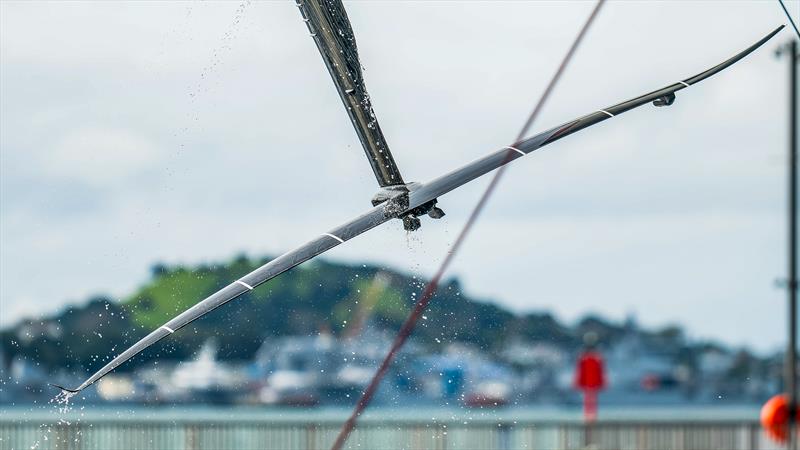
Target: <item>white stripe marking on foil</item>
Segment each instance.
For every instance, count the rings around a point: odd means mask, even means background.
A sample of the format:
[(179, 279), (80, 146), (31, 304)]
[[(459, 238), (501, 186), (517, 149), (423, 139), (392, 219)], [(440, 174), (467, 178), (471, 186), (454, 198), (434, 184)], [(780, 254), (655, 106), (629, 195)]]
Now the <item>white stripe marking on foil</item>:
[(253, 290), (254, 288), (248, 284), (240, 280), (236, 280), (235, 283), (237, 283), (245, 287), (250, 290)]
[(524, 156), (527, 154), (522, 151), (514, 147), (508, 146), (507, 146), (503, 148), (508, 149), (513, 150), (519, 153), (523, 156)]
[(602, 110), (598, 111), (604, 113), (610, 117), (614, 117), (614, 114), (611, 113), (605, 110)]
[(679, 81), (679, 83), (684, 85), (685, 87), (689, 87), (691, 86), (687, 83), (683, 81)]
[(170, 333), (174, 333), (174, 330), (170, 328), (165, 325), (161, 326), (161, 328), (162, 328), (169, 332)]
[(323, 233), (323, 235), (330, 237), (340, 242), (340, 243), (344, 243), (345, 241), (342, 239), (332, 234), (328, 233)]

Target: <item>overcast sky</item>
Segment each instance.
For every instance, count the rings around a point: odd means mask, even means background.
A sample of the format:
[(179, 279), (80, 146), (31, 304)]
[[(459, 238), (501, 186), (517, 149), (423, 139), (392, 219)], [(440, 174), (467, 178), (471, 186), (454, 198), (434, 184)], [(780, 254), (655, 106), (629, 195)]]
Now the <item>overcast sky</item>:
[[(94, 294), (125, 295), (147, 280), (152, 262), (193, 263), (227, 260), (241, 251), (255, 256), (280, 253), (366, 210), (377, 185), (316, 48), (293, 2), (3, 2), (0, 10), (0, 324), (49, 313)], [(563, 140), (512, 166), (452, 267), (469, 294), (521, 311), (550, 310), (568, 322), (592, 311), (618, 320), (632, 313), (645, 325), (683, 324), (691, 335), (773, 351), (785, 338), (785, 294), (774, 282), (785, 275), (785, 183), (787, 140), (787, 61), (775, 58), (775, 48), (792, 37), (788, 28), (763, 48), (726, 71), (682, 92), (670, 108), (643, 107)], [(374, 107), (405, 179), (423, 181), (510, 143), (593, 6), (591, 2), (483, 2), (347, 1)], [(533, 129), (540, 130), (696, 74), (742, 50), (787, 20), (776, 2), (611, 2), (605, 6)], [(489, 178), (485, 177), (439, 200), (447, 216), (409, 236), (397, 221), (332, 250), (327, 258), (349, 262), (368, 261), (429, 276), (440, 262)], [(800, 12), (799, 1), (786, 1), (791, 12)]]

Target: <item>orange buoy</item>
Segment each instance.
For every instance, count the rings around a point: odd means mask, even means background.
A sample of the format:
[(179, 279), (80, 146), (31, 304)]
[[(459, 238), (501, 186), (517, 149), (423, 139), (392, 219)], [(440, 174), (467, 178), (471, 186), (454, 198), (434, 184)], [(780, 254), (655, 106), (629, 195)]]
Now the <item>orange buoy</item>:
[(788, 438), (789, 428), (788, 424), (789, 418), (789, 401), (787, 396), (783, 394), (779, 394), (772, 397), (763, 405), (760, 416), (761, 422), (768, 436), (778, 443), (782, 443), (786, 442)]

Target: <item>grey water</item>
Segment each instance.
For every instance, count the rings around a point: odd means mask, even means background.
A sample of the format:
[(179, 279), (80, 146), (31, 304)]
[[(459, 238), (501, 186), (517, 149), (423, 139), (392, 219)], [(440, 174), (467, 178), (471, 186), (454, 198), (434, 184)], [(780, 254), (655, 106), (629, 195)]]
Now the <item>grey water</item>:
[[(240, 420), (321, 423), (346, 419), (351, 411), (349, 407), (322, 407), (308, 408), (261, 406), (153, 405), (93, 405), (87, 408), (66, 408), (60, 407), (56, 410), (48, 406), (33, 407), (0, 405), (0, 424), (16, 421), (46, 422), (57, 416), (65, 420), (81, 418), (85, 422), (111, 422), (120, 420), (158, 422), (202, 421), (221, 422)], [(480, 422), (509, 421), (582, 422), (582, 409), (572, 406), (526, 406), (489, 409), (452, 407), (418, 406), (411, 408), (397, 406), (372, 408), (364, 414), (363, 421), (407, 421), (420, 422), (442, 420), (468, 420)], [(756, 404), (746, 404), (734, 405), (617, 406), (600, 407), (599, 420), (620, 421), (653, 421), (657, 422), (686, 421), (758, 421), (760, 406)]]

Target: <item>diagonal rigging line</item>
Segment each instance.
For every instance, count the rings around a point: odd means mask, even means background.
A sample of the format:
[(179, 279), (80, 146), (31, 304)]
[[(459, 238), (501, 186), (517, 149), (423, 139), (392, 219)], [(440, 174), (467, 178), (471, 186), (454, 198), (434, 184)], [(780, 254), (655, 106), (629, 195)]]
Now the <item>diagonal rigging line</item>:
[[(336, 440), (332, 446), (331, 450), (340, 450), (355, 427), (358, 418), (369, 404), (375, 393), (381, 381), (395, 357), (405, 343), (412, 332), (419, 318), (425, 310), (437, 288), (438, 284), (501, 178), (507, 166), (503, 164), (496, 172), (438, 269), (433, 278), (429, 281), (422, 294), (396, 336), (389, 351), (357, 403), (348, 420), (344, 423)], [(558, 67), (535, 107), (526, 121), (516, 139), (517, 143), (523, 138), (539, 113), (575, 52), (605, 1), (599, 0)], [(512, 157), (515, 151), (512, 145), (508, 152), (508, 160)]]
[(785, 13), (793, 28), (798, 37), (799, 39), (800, 37), (800, 31), (794, 21), (791, 15), (785, 5), (783, 1), (784, 0), (778, 0), (779, 3)]

